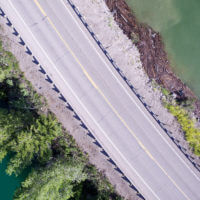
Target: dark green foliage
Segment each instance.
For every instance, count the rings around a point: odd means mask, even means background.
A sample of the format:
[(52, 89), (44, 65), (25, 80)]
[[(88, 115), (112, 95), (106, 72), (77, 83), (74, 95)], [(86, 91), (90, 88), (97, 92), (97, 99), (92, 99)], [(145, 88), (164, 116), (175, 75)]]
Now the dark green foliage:
[(3, 47), (2, 49), (2, 44), (0, 41), (0, 83), (4, 81), (5, 79), (9, 79), (10, 77), (14, 77), (16, 75), (16, 71), (14, 70), (16, 70), (18, 66), (17, 62), (15, 58), (10, 52), (4, 51)]
[(9, 153), (13, 153), (6, 172), (10, 175), (14, 172), (17, 175), (26, 167), (32, 163), (33, 161), (44, 162), (50, 159), (52, 154), (51, 145), (53, 140), (62, 133), (61, 126), (53, 116), (52, 114), (48, 114), (48, 116), (37, 114), (41, 107), (41, 101), (39, 96), (32, 88), (29, 82), (24, 79), (21, 72), (19, 71), (18, 64), (15, 58), (11, 53), (4, 51), (1, 46), (0, 51), (0, 71), (1, 75), (0, 84), (0, 162)]
[(87, 177), (86, 173), (83, 172), (84, 166), (83, 164), (71, 162), (60, 159), (56, 160), (49, 166), (44, 167), (37, 170), (33, 170), (27, 178), (22, 184), (21, 188), (16, 194), (14, 200), (28, 200), (32, 199), (37, 200), (50, 200), (48, 199), (57, 200), (65, 200), (73, 198), (74, 199), (79, 199), (82, 191), (82, 186), (81, 184)]
[(27, 112), (29, 111), (36, 110), (36, 113), (41, 107), (41, 99), (39, 95), (34, 91), (30, 83), (24, 79), (24, 77), (23, 72), (20, 71), (16, 59), (10, 52), (6, 51), (3, 50), (1, 42), (0, 44), (0, 107), (2, 103), (4, 103), (4, 107), (7, 106), (7, 108), (20, 109), (24, 111), (22, 112)]
[[(11, 158), (7, 170), (7, 172), (10, 176), (13, 172), (17, 175), (26, 167), (30, 165), (35, 160), (39, 162), (44, 163), (50, 160), (52, 156), (52, 151), (51, 146), (53, 141), (57, 136), (61, 135), (62, 131), (61, 127), (57, 121), (53, 118), (50, 113), (47, 117), (42, 115), (36, 119), (34, 119), (32, 125), (26, 127), (23, 123), (22, 119), (20, 119), (19, 113), (15, 114), (8, 113), (2, 117), (4, 123), (1, 124), (0, 131), (0, 150), (1, 148), (0, 161), (10, 152), (15, 155)], [(13, 122), (13, 124), (10, 123)]]
[(90, 164), (86, 166), (85, 169), (88, 175), (88, 177), (86, 181), (83, 184), (82, 194), (80, 199), (83, 200), (87, 199), (88, 200), (122, 200), (122, 199), (119, 195), (118, 196), (114, 190), (113, 186), (112, 186), (103, 174), (98, 172), (95, 166), (94, 166)]
[(77, 147), (72, 139), (69, 136), (63, 137), (62, 136), (57, 138), (52, 146), (54, 154), (53, 158), (47, 164), (43, 166), (39, 165), (39, 169), (33, 169), (31, 173), (28, 177), (22, 184), (21, 188), (16, 192), (14, 200), (23, 200), (30, 199), (39, 200), (41, 199), (46, 200), (50, 199), (55, 200), (69, 199), (82, 200), (88, 199), (97, 200), (110, 200), (108, 199), (118, 200), (123, 199), (117, 195), (111, 185), (102, 174), (100, 174), (94, 166), (88, 163), (85, 157)]
[(4, 51), (0, 43), (0, 162), (9, 154), (10, 160), (6, 171), (9, 175), (13, 174), (18, 175), (27, 167), (32, 167), (32, 171), (25, 180), (15, 194), (15, 200), (63, 200), (68, 200), (91, 199), (95, 200), (122, 199), (115, 193), (113, 188), (103, 175), (99, 173), (95, 167), (89, 164), (86, 156), (80, 151), (72, 137), (65, 133), (61, 126), (51, 112), (42, 113), (42, 109), (45, 105), (40, 96), (35, 92), (30, 83), (26, 81), (22, 73), (18, 68), (18, 64), (14, 56), (9, 52)]

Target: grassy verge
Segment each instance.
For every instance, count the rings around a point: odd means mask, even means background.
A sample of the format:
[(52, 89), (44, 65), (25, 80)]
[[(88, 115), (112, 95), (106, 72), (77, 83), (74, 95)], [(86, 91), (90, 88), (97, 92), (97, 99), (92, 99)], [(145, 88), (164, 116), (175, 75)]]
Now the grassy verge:
[(184, 131), (186, 140), (187, 140), (189, 144), (192, 148), (195, 155), (200, 156), (200, 131), (199, 129), (195, 127), (195, 121), (190, 118), (188, 112), (184, 109), (177, 105), (174, 105), (166, 104), (166, 107), (172, 115), (174, 115), (181, 126), (183, 131)]
[(14, 196), (14, 200), (23, 200), (27, 199), (42, 200), (53, 199), (51, 200), (84, 199), (122, 199), (115, 191), (113, 187), (108, 181), (104, 175), (97, 170), (94, 166), (90, 164), (86, 155), (82, 153), (71, 136), (67, 134), (55, 117), (48, 109), (45, 99), (37, 94), (29, 82), (25, 78), (19, 68), (17, 60), (11, 53), (4, 50), (0, 43), (0, 162), (9, 154), (11, 158), (6, 169), (6, 173), (10, 175), (14, 174), (17, 176), (23, 172), (26, 168), (31, 166), (32, 170), (16, 192)]
[(192, 116), (193, 105), (192, 107), (193, 101), (191, 100), (185, 99), (185, 100), (181, 102), (176, 100), (170, 93), (170, 92), (163, 88), (161, 88), (161, 91), (163, 95), (163, 103), (164, 105), (172, 115), (176, 118), (182, 129), (185, 134), (185, 138), (186, 140), (189, 144), (193, 151), (195, 155), (200, 156), (200, 129), (196, 127), (196, 121)]

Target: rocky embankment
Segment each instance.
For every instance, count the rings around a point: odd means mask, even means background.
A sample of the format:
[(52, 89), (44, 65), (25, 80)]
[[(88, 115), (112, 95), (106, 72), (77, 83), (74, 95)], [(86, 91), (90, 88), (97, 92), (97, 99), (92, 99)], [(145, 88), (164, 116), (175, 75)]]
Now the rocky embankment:
[(150, 79), (154, 79), (157, 83), (161, 85), (172, 93), (176, 95), (176, 99), (179, 101), (183, 101), (189, 99), (194, 99), (195, 103), (195, 108), (194, 113), (200, 121), (200, 101), (190, 89), (173, 73), (171, 65), (166, 52), (164, 46), (161, 35), (157, 32), (155, 32), (152, 28), (145, 24), (138, 22), (134, 14), (128, 6), (125, 0), (105, 0), (108, 7), (113, 14), (115, 20), (123, 31), (133, 42), (137, 47), (140, 53), (140, 58), (144, 68)]

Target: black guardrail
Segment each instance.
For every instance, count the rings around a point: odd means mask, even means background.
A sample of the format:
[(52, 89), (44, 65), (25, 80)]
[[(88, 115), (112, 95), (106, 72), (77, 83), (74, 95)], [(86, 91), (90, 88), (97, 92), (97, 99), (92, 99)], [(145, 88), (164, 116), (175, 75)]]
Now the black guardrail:
[(172, 137), (172, 133), (165, 128), (163, 123), (155, 117), (158, 116), (150, 110), (150, 106), (149, 106), (145, 103), (143, 99), (144, 99), (136, 90), (129, 80), (128, 80), (120, 69), (103, 46), (95, 34), (89, 26), (81, 14), (78, 9), (73, 3), (71, 0), (66, 0), (72, 8), (83, 24), (97, 44), (105, 55), (115, 69), (118, 73), (121, 76), (132, 91), (137, 97), (144, 106), (149, 113), (160, 126), (163, 130), (170, 138), (173, 142), (180, 150), (186, 157), (186, 158), (190, 160), (190, 161), (196, 169), (200, 172), (200, 167), (198, 167), (196, 163), (193, 162), (183, 149), (185, 149), (179, 145), (177, 141), (176, 143), (177, 140)]
[[(45, 80), (54, 86), (52, 88), (55, 92), (59, 94), (59, 99), (66, 103), (66, 108), (73, 112), (73, 116), (76, 120), (80, 121), (80, 126), (87, 131), (87, 135), (95, 141), (93, 143), (101, 149), (100, 151), (103, 155), (107, 157), (107, 161), (113, 165), (115, 170), (121, 174), (122, 179), (126, 181), (129, 185), (130, 188), (134, 190), (136, 194), (140, 199), (144, 200), (144, 198), (139, 192), (137, 189), (131, 182), (123, 173), (114, 161), (110, 157), (97, 140), (93, 134), (92, 134), (84, 123), (77, 114), (69, 103), (62, 94), (57, 87), (53, 82), (39, 62), (34, 55), (32, 55), (32, 53), (30, 49), (28, 48), (23, 40), (20, 36), (16, 29), (13, 26), (8, 17), (6, 17), (7, 23), (6, 23), (8, 26), (13, 28), (13, 34), (19, 38), (19, 44), (26, 47), (24, 52), (33, 57), (32, 58), (32, 62), (39, 67), (38, 71), (39, 71), (46, 76)], [(1, 7), (0, 10), (0, 16), (4, 17), (6, 16)]]

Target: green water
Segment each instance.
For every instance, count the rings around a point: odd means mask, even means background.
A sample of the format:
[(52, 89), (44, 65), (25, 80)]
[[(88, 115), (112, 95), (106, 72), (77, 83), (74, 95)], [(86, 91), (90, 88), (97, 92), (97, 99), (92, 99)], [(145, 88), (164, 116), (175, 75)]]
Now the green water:
[(165, 45), (167, 51), (175, 72), (181, 79), (185, 83), (193, 90), (198, 97), (200, 97), (200, 0), (127, 0), (127, 2), (131, 7), (139, 20), (148, 24), (154, 28), (155, 30), (160, 32), (163, 37)]
[(0, 165), (0, 199), (3, 200), (12, 200), (13, 194), (14, 196), (14, 192), (20, 185), (20, 184), (24, 179), (26, 175), (24, 173), (23, 175), (18, 177), (12, 176), (7, 176), (5, 172), (8, 161), (8, 158), (7, 158), (3, 160), (3, 161)]

